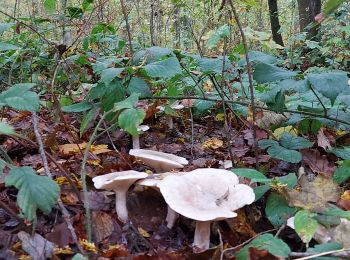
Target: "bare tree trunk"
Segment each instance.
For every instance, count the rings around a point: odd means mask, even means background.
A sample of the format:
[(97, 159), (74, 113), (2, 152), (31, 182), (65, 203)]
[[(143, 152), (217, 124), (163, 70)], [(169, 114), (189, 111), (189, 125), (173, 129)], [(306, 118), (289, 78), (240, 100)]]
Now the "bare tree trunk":
[(175, 48), (179, 49), (181, 46), (181, 39), (180, 20), (179, 15), (180, 11), (178, 5), (177, 7), (175, 3), (174, 10), (174, 19), (175, 37)]
[(154, 46), (156, 45), (154, 37), (154, 12), (155, 14), (154, 9), (154, 5), (155, 4), (151, 3), (151, 10), (150, 25), (150, 31), (151, 45)]
[(281, 34), (279, 30), (280, 30), (281, 26), (280, 25), (278, 13), (278, 9), (277, 0), (268, 0), (269, 10), (269, 12), (271, 27), (273, 39), (276, 43), (282, 46), (284, 46), (283, 39)]
[(314, 20), (315, 16), (321, 12), (321, 0), (298, 0), (299, 16), (300, 31), (307, 31), (308, 33), (308, 37), (309, 39), (314, 38), (317, 36), (319, 30), (319, 26), (317, 24), (313, 24), (311, 27), (309, 26)]
[(131, 29), (129, 24), (128, 15), (124, 2), (124, 0), (120, 0), (121, 7), (124, 18), (126, 25), (127, 34), (128, 38), (129, 46), (129, 50), (130, 52), (132, 58), (133, 56), (133, 51), (132, 40)]

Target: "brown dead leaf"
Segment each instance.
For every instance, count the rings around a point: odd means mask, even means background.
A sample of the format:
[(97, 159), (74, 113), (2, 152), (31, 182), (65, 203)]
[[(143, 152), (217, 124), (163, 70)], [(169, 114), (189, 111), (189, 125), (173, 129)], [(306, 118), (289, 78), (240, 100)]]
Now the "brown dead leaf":
[(338, 200), (337, 205), (345, 210), (350, 210), (350, 190), (348, 190), (346, 191), (342, 194), (340, 199)]
[(106, 257), (110, 259), (118, 259), (119, 257), (121, 258), (129, 256), (129, 254), (127, 248), (126, 249), (124, 245), (109, 245), (109, 247), (107, 249), (103, 250), (103, 257)]
[(92, 214), (92, 229), (94, 240), (97, 244), (98, 243), (104, 239), (111, 235), (114, 230), (114, 225), (112, 217), (108, 214), (104, 212), (99, 212), (93, 211)]
[(317, 212), (321, 212), (325, 209), (328, 202), (337, 202), (340, 196), (340, 188), (332, 179), (319, 175), (312, 181), (308, 180), (307, 176), (303, 175), (299, 180), (300, 188), (295, 189), (287, 191), (287, 199), (290, 205), (301, 208)]
[(249, 259), (252, 260), (281, 260), (284, 259), (273, 255), (267, 250), (260, 250), (256, 248), (252, 247), (248, 249), (249, 253)]
[(317, 150), (312, 149), (308, 149), (306, 150), (302, 150), (303, 160), (311, 169), (313, 172), (323, 174), (327, 176), (331, 176), (334, 172), (336, 168), (336, 167), (333, 163), (328, 160), (326, 155), (321, 155), (319, 151)]
[(207, 140), (202, 144), (202, 148), (205, 149), (213, 149), (215, 150), (223, 146), (223, 141), (215, 137), (213, 138), (211, 138)]
[(45, 260), (51, 257), (53, 253), (54, 249), (54, 244), (44, 238), (40, 235), (38, 234), (34, 234), (33, 236), (23, 231), (18, 232), (18, 237), (21, 241), (22, 245), (22, 249), (34, 259), (39, 260)]
[[(80, 153), (79, 146), (83, 152), (86, 147), (87, 143), (83, 142), (85, 143), (77, 144), (69, 144), (59, 145), (59, 150), (60, 154), (64, 156), (68, 156)], [(90, 150), (89, 150), (92, 154), (96, 155), (104, 153), (109, 152), (112, 150), (108, 149), (108, 145), (103, 144), (101, 145), (91, 145)]]
[(73, 240), (70, 232), (66, 224), (67, 223), (62, 223), (57, 225), (53, 228), (52, 232), (46, 235), (46, 238), (57, 245), (62, 248), (68, 246), (71, 242), (72, 244)]
[(328, 139), (324, 132), (324, 128), (321, 128), (318, 133), (317, 138), (317, 142), (319, 147), (321, 147), (326, 150), (327, 150), (332, 147), (330, 140)]

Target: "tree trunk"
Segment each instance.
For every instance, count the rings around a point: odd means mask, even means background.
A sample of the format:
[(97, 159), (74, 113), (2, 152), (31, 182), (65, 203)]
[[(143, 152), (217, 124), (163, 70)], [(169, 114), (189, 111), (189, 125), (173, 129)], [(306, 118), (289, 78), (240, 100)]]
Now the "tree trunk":
[(279, 31), (281, 27), (280, 25), (278, 13), (278, 9), (277, 0), (268, 0), (269, 10), (269, 12), (271, 27), (273, 39), (276, 43), (282, 46), (284, 46), (284, 45), (281, 33)]
[(308, 39), (311, 39), (316, 37), (318, 33), (320, 27), (316, 24), (310, 24), (314, 22), (314, 20), (315, 16), (321, 12), (321, 0), (298, 0), (299, 17), (300, 29), (301, 32), (306, 31), (308, 32)]

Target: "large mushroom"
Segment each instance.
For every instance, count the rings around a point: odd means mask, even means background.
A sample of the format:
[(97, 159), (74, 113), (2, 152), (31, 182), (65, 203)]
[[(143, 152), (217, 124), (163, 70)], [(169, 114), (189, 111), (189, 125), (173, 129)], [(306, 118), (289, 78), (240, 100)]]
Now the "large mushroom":
[(185, 158), (181, 157), (171, 154), (150, 150), (140, 149), (130, 149), (129, 154), (134, 156), (142, 161), (142, 162), (151, 167), (158, 173), (167, 172), (172, 170), (175, 169), (183, 168), (184, 166), (188, 164), (188, 162)]
[(113, 190), (116, 195), (116, 210), (119, 220), (125, 223), (129, 220), (128, 211), (126, 205), (126, 195), (129, 188), (133, 183), (140, 179), (145, 179), (148, 175), (147, 173), (134, 171), (132, 170), (128, 170), (130, 171), (115, 172), (95, 177), (92, 179), (96, 188), (99, 189)]
[(255, 199), (255, 195), (252, 188), (243, 184), (239, 184), (238, 177), (230, 171), (219, 169), (208, 169), (197, 169), (181, 176), (171, 175), (164, 178), (158, 185), (163, 196), (168, 205), (176, 212), (191, 219), (196, 220), (196, 225), (193, 246), (201, 250), (205, 250), (209, 248), (210, 242), (210, 222), (238, 216), (234, 211), (246, 205), (253, 203)]

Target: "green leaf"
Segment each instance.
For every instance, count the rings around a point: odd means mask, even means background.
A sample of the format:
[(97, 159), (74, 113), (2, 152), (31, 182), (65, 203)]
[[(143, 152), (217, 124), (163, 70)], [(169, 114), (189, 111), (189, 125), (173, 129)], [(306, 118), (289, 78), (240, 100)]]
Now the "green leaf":
[(147, 74), (150, 77), (154, 77), (163, 78), (168, 79), (166, 78), (171, 78), (176, 75), (181, 74), (182, 72), (179, 61), (178, 61), (176, 57), (172, 57), (164, 60), (151, 63), (144, 66), (143, 69)]
[(21, 48), (12, 44), (1, 42), (0, 43), (0, 51), (8, 51), (17, 50)]
[(6, 105), (18, 110), (36, 111), (38, 110), (40, 106), (40, 102), (39, 97), (35, 92), (29, 91), (36, 84), (30, 83), (24, 83), (20, 84), (16, 84), (0, 94), (0, 106), (4, 106)]
[(112, 82), (115, 78), (120, 76), (120, 75), (124, 70), (124, 68), (109, 68), (104, 70), (103, 70), (101, 74), (101, 80), (107, 85)]
[(333, 105), (338, 95), (345, 91), (349, 88), (348, 83), (348, 78), (345, 72), (327, 72), (329, 73), (313, 74), (309, 74), (307, 77), (309, 81), (315, 89), (319, 92), (324, 96), (330, 99), (332, 104)]
[(277, 141), (270, 139), (262, 139), (264, 140), (260, 140), (258, 143), (259, 147), (263, 149), (265, 149), (269, 147), (277, 145), (278, 147), (279, 143)]
[(91, 4), (92, 2), (93, 4), (94, 0), (84, 0), (82, 4), (82, 7), (85, 12), (89, 7)]
[(293, 189), (297, 184), (298, 179), (295, 173), (289, 173), (288, 175), (280, 177), (277, 177), (276, 179), (283, 184), (284, 184), (288, 186), (288, 188)]
[(85, 101), (71, 105), (62, 107), (62, 111), (65, 112), (73, 113), (82, 112), (89, 110), (93, 107), (91, 103), (87, 101)]
[(147, 83), (142, 79), (137, 77), (133, 77), (130, 81), (128, 87), (127, 92), (130, 96), (132, 93), (136, 93), (140, 94), (140, 97), (145, 97), (152, 96), (152, 93)]
[(8, 123), (0, 122), (0, 134), (7, 135), (16, 135), (16, 133), (13, 127), (7, 124)]
[(314, 213), (312, 213), (306, 210), (301, 210), (295, 215), (294, 219), (294, 223), (295, 229), (296, 232), (304, 243), (309, 243), (311, 240), (316, 231), (318, 224), (317, 220), (313, 218), (317, 215)]
[(82, 8), (76, 7), (69, 6), (71, 7), (67, 7), (66, 9), (68, 13), (68, 15), (70, 18), (74, 18), (78, 19), (82, 18), (84, 12)]
[(308, 148), (312, 147), (313, 143), (304, 138), (294, 136), (287, 132), (283, 133), (280, 139), (280, 141), (281, 145), (287, 149), (293, 149), (295, 150)]
[(210, 49), (216, 47), (219, 41), (225, 37), (227, 37), (230, 33), (230, 27), (226, 24), (217, 29), (217, 30), (213, 32), (209, 38), (207, 43), (207, 47)]
[(322, 13), (326, 16), (334, 12), (341, 4), (345, 2), (345, 0), (327, 0), (325, 4), (324, 5)]
[(232, 172), (239, 176), (245, 177), (246, 178), (251, 179), (251, 182), (256, 182), (257, 178), (259, 180), (263, 179), (267, 179), (267, 177), (262, 173), (254, 169), (244, 168), (236, 168), (238, 169), (233, 169)]
[(289, 218), (293, 216), (297, 210), (293, 207), (289, 207), (285, 197), (277, 193), (271, 193), (268, 198), (266, 203), (265, 212), (267, 217), (273, 226), (278, 227), (283, 225), (287, 220)]
[(195, 110), (194, 114), (195, 116), (199, 116), (204, 114), (210, 110), (210, 109), (214, 107), (215, 103), (216, 102), (205, 100), (196, 100), (194, 103)]
[(281, 146), (271, 146), (268, 150), (268, 154), (272, 157), (278, 159), (288, 162), (293, 163), (297, 163), (301, 161), (302, 160), (302, 156), (300, 152), (294, 150), (290, 150), (285, 148)]
[[(277, 62), (277, 58), (271, 55), (258, 51), (249, 51), (248, 57), (250, 62), (260, 62), (268, 64), (273, 64)], [(241, 59), (238, 63), (239, 66), (245, 66), (246, 64), (246, 59), (244, 58), (245, 59)]]
[(134, 108), (134, 107), (137, 103), (139, 99), (139, 94), (135, 93), (134, 93), (126, 99), (117, 103), (115, 103), (114, 107), (114, 111), (118, 111), (124, 109), (129, 109)]
[(340, 167), (337, 168), (333, 175), (333, 179), (337, 184), (341, 184), (348, 180), (350, 177), (350, 160), (345, 160)]
[(0, 35), (4, 32), (16, 24), (14, 23), (0, 23)]
[(47, 13), (51, 14), (55, 11), (56, 7), (56, 0), (45, 0), (43, 4), (45, 9)]
[(274, 65), (269, 64), (260, 62), (255, 67), (255, 69), (253, 75), (254, 80), (261, 84), (261, 83), (265, 83), (277, 81), (293, 77), (299, 73), (296, 72), (288, 71), (280, 68)]
[(255, 201), (257, 201), (267, 192), (271, 189), (271, 188), (270, 184), (265, 184), (254, 188), (255, 197)]
[(291, 252), (291, 251), (288, 245), (282, 240), (273, 236), (274, 235), (268, 234), (263, 234), (254, 239), (254, 240), (247, 245), (242, 248), (236, 255), (236, 259), (239, 260), (245, 260), (249, 259), (249, 248), (253, 247), (258, 249), (259, 250), (265, 250), (269, 251), (272, 255), (283, 258), (288, 258), (288, 257)]
[(93, 108), (85, 114), (81, 122), (80, 129), (80, 136), (81, 138), (86, 129), (89, 124), (90, 123), (94, 120), (96, 113), (100, 110), (96, 107)]
[(50, 213), (52, 208), (56, 204), (59, 194), (59, 186), (52, 180), (46, 176), (41, 176), (37, 175), (35, 171), (30, 167), (24, 166), (26, 167), (16, 167), (11, 169), (8, 175), (5, 179), (6, 186), (15, 186), (18, 190), (17, 199), (17, 203), (25, 219), (32, 221), (36, 219), (36, 210), (39, 209), (45, 213)]
[(134, 136), (135, 136), (139, 135), (138, 130), (139, 125), (143, 122), (143, 118), (144, 119), (146, 114), (142, 109), (132, 108), (130, 109), (126, 109), (122, 111), (118, 118), (118, 122), (119, 126), (130, 134)]
[(329, 216), (334, 216), (348, 219), (349, 221), (350, 219), (350, 211), (345, 211), (331, 204), (330, 204), (328, 208), (323, 213), (324, 215)]
[(278, 112), (283, 112), (286, 107), (285, 104), (285, 96), (283, 92), (282, 91), (278, 91), (278, 93), (274, 96), (273, 101), (271, 98), (267, 103), (266, 101), (266, 105), (273, 111)]
[[(322, 244), (316, 245), (307, 249), (306, 253), (317, 254), (337, 250), (339, 250), (343, 248), (341, 244), (335, 243), (324, 243), (326, 244)], [(336, 260), (339, 258), (337, 257), (314, 257), (313, 260)]]
[(345, 147), (341, 148), (332, 148), (327, 151), (331, 153), (332, 153), (338, 157), (342, 158), (344, 160), (350, 160), (350, 147)]

